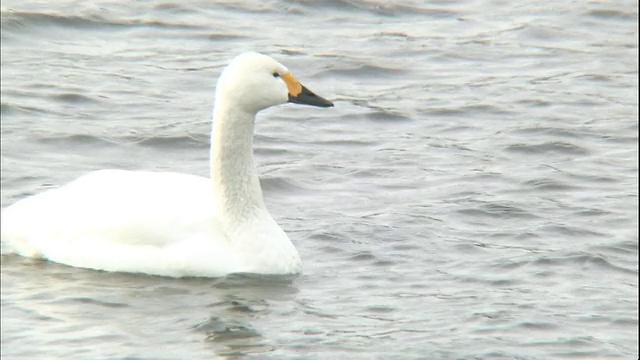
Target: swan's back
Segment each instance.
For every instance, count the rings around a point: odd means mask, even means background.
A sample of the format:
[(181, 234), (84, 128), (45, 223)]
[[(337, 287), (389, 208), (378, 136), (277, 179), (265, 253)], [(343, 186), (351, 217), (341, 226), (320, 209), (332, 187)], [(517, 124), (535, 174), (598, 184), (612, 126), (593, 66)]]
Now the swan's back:
[(88, 174), (61, 188), (48, 191), (19, 201), (2, 212), (2, 239), (10, 242), (14, 251), (23, 256), (39, 257), (75, 266), (106, 270), (140, 272), (173, 276), (189, 275), (214, 276), (227, 273), (229, 268), (238, 268), (226, 237), (221, 233), (216, 220), (211, 182), (207, 178), (178, 173), (111, 170), (102, 170)]

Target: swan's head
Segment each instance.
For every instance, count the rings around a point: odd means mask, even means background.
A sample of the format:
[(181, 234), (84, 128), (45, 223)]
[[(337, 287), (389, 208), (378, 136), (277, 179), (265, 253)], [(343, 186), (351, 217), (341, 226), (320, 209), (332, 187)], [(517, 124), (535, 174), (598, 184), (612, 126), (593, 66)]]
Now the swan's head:
[(218, 81), (216, 92), (216, 98), (232, 106), (241, 107), (248, 111), (257, 112), (271, 106), (283, 104), (287, 102), (323, 107), (332, 107), (333, 103), (315, 94), (303, 86), (299, 82), (286, 67), (268, 56), (253, 52), (249, 52), (236, 56), (225, 69)]

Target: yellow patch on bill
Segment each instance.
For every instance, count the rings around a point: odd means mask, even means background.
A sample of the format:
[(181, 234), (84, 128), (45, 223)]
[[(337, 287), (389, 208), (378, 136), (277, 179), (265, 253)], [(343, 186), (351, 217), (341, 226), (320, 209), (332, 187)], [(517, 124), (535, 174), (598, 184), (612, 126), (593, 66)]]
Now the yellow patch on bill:
[(290, 72), (285, 75), (281, 76), (287, 86), (289, 94), (295, 97), (299, 95), (302, 91), (302, 87), (298, 80), (297, 80)]

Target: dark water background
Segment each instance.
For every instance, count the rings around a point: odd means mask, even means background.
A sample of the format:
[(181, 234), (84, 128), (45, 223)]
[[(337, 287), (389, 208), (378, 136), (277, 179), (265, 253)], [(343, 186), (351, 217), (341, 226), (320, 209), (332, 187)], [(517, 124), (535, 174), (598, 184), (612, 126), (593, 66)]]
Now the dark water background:
[(2, 2), (1, 184), (3, 208), (23, 197), (65, 183), (89, 171), (104, 168), (163, 170), (208, 175), (208, 149), (212, 100), (217, 76), (229, 59), (246, 49), (268, 53), (289, 67), (306, 86), (337, 103), (331, 110), (285, 105), (263, 112), (257, 124), (256, 155), (267, 203), (275, 219), (287, 231), (303, 257), (305, 271), (295, 278), (236, 276), (220, 279), (177, 279), (89, 271), (2, 254), (1, 350), (3, 359), (209, 359), (214, 358), (417, 359), (638, 359), (638, 2), (382, 1), (135, 1), (6, 1)]

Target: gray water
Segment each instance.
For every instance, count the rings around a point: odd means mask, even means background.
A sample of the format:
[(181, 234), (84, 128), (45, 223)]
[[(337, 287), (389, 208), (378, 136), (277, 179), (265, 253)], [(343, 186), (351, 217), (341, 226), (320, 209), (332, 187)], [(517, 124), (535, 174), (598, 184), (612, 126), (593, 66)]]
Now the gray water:
[(66, 183), (92, 170), (107, 168), (176, 171), (208, 176), (210, 117), (216, 78), (229, 59), (246, 49), (268, 53), (290, 68), (303, 84), (337, 104), (330, 110), (284, 104), (261, 113), (256, 129), (256, 156), (267, 205), (299, 250), (304, 262), (303, 273), (292, 277), (231, 276), (220, 279), (177, 279), (86, 270), (2, 254), (1, 350), (3, 359), (202, 359), (223, 358), (334, 359), (637, 359), (638, 351), (638, 2), (384, 1), (339, 0), (317, 1), (60, 1), (2, 1), (2, 89), (1, 110), (2, 208), (24, 197)]

